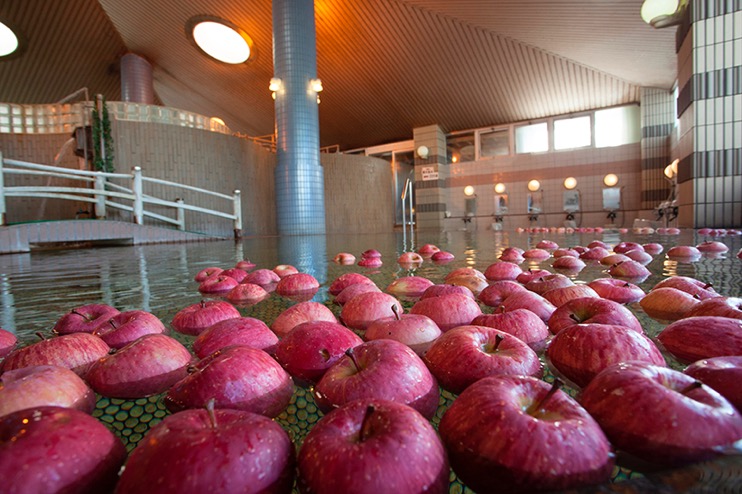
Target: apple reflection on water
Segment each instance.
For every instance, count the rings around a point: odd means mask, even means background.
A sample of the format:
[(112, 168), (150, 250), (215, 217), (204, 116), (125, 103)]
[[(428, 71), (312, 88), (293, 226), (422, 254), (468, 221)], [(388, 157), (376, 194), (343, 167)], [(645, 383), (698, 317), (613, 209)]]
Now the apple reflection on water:
[[(492, 240), (503, 241), (507, 236), (496, 236), (491, 232), (476, 233), (450, 234), (429, 240), (457, 254), (459, 258), (445, 267), (427, 262), (413, 270), (400, 269), (393, 261), (376, 271), (328, 262), (327, 254), (340, 251), (361, 252), (372, 245), (386, 253), (388, 259), (409, 249), (399, 245), (399, 239), (375, 237), (357, 239), (323, 239), (320, 246), (308, 246), (297, 239), (292, 239), (293, 246), (276, 246), (277, 239), (249, 239), (237, 245), (231, 244), (216, 249), (214, 245), (154, 246), (139, 248), (115, 248), (89, 252), (74, 251), (39, 253), (19, 258), (10, 263), (0, 260), (3, 276), (2, 325), (15, 331), (24, 344), (30, 341), (32, 331), (50, 328), (58, 317), (75, 305), (103, 301), (122, 310), (144, 309), (152, 312), (165, 321), (171, 320), (177, 311), (200, 300), (193, 277), (196, 272), (211, 265), (228, 266), (248, 257), (260, 266), (271, 266), (288, 262), (317, 278), (322, 285), (314, 300), (327, 301), (327, 282), (353, 269), (366, 274), (379, 286), (387, 286), (395, 277), (413, 274), (441, 283), (445, 274), (456, 268), (466, 266), (483, 269), (492, 264), (507, 244), (497, 244)], [(742, 283), (742, 270), (736, 258), (713, 259), (705, 256), (698, 258), (666, 258), (657, 256), (648, 266), (652, 274), (638, 285), (648, 288), (664, 277), (678, 274), (713, 282), (719, 293), (734, 295)], [(168, 414), (158, 396), (134, 400), (100, 398), (94, 415), (116, 432), (132, 450), (148, 429)], [(297, 387), (287, 407), (276, 419), (292, 435), (298, 446), (321, 415), (308, 388)], [(241, 312), (269, 323), (295, 302), (273, 296), (253, 306), (240, 308)], [(563, 245), (581, 244), (590, 239), (560, 235), (523, 235), (510, 235), (507, 243), (521, 246), (523, 253), (546, 236)], [(607, 276), (591, 262), (578, 274), (569, 273), (571, 279), (580, 283)], [(633, 305), (648, 335), (655, 337), (665, 325), (647, 318)], [(444, 390), (432, 422), (436, 427), (444, 412), (453, 401), (454, 395)], [(666, 250), (676, 243), (697, 244), (696, 238), (668, 239)], [(637, 474), (622, 470), (612, 474), (618, 479)], [(738, 239), (724, 239), (735, 251), (740, 248)], [(175, 335), (189, 346), (195, 337)], [(68, 274), (63, 265), (76, 265), (77, 272)], [(454, 492), (463, 488), (455, 481), (451, 488)], [(668, 359), (674, 368), (682, 367), (677, 361)], [(544, 379), (549, 382), (554, 378), (547, 373)]]

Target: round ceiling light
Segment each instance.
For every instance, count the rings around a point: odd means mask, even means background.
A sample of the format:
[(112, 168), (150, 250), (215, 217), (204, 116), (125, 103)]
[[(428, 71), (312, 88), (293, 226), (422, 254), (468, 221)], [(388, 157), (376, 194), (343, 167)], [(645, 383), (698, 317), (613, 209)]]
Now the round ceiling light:
[(0, 21), (0, 57), (5, 57), (17, 51), (20, 43), (18, 37), (13, 30)]
[(215, 18), (200, 18), (189, 21), (191, 29), (187, 30), (195, 43), (204, 53), (215, 59), (228, 64), (240, 64), (245, 62), (250, 58), (252, 42), (245, 32), (229, 22)]

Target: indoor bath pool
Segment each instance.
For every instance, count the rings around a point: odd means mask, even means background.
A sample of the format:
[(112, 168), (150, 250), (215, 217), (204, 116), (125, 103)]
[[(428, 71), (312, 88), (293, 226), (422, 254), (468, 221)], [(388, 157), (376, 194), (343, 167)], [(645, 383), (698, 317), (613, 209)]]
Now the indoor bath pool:
[[(707, 237), (686, 229), (679, 235), (644, 235), (611, 233), (524, 233), (483, 231), (419, 232), (412, 237), (395, 234), (344, 235), (246, 238), (236, 241), (140, 246), (117, 246), (67, 250), (39, 250), (30, 254), (0, 255), (0, 327), (17, 335), (19, 348), (38, 341), (38, 333), (51, 336), (50, 331), (58, 319), (74, 308), (89, 304), (107, 304), (121, 311), (138, 310), (150, 312), (168, 326), (179, 311), (204, 299), (193, 277), (202, 269), (214, 266), (226, 269), (247, 258), (259, 268), (271, 269), (280, 264), (294, 265), (299, 272), (311, 274), (321, 286), (311, 300), (324, 304), (338, 316), (341, 310), (328, 291), (331, 282), (346, 273), (357, 272), (369, 277), (382, 291), (397, 278), (414, 275), (439, 283), (454, 269), (468, 267), (484, 272), (508, 246), (531, 250), (543, 239), (554, 241), (560, 247), (584, 246), (597, 239), (613, 247), (620, 242), (660, 243), (665, 249), (645, 265), (652, 274), (634, 282), (647, 292), (662, 279), (677, 275), (691, 277), (711, 284), (720, 295), (738, 297), (742, 296), (742, 260), (736, 257), (742, 245), (742, 235)], [(663, 472), (641, 473), (627, 464), (614, 468), (611, 483), (590, 487), (587, 492), (689, 492), (742, 492), (742, 461), (738, 455), (728, 457)], [(116, 434), (131, 452), (150, 428), (169, 414), (160, 395), (134, 400), (113, 399), (98, 395), (94, 416)], [(323, 417), (308, 387), (296, 386), (290, 405), (275, 419), (289, 434), (298, 450), (308, 432)], [(280, 313), (298, 302), (275, 294), (256, 304), (237, 306), (241, 315), (260, 319), (270, 326)], [(426, 260), (418, 267), (402, 267), (396, 262), (400, 253), (417, 250), (423, 244), (433, 244), (456, 256), (451, 262), (440, 264)], [(719, 241), (730, 248), (724, 255), (704, 255), (694, 260), (666, 258), (668, 248), (678, 245), (696, 245), (707, 240)], [(380, 251), (383, 264), (377, 268), (364, 268), (355, 264), (341, 265), (332, 261), (337, 253), (348, 252), (358, 257), (369, 248)], [(582, 271), (565, 273), (578, 285), (608, 276), (608, 266), (590, 260)], [(649, 337), (656, 337), (666, 325), (647, 316), (637, 302), (628, 305)], [(435, 428), (457, 395), (441, 390), (439, 406), (431, 421)], [(554, 272), (554, 256), (543, 260), (527, 259), (519, 265), (524, 270), (541, 268)], [(472, 492), (451, 472), (450, 492)], [(195, 337), (171, 331), (170, 335), (190, 349)], [(664, 356), (670, 366), (681, 371), (685, 366), (665, 351)], [(547, 369), (544, 379), (551, 383), (555, 377)], [(403, 304), (407, 312), (414, 302), (404, 299)], [(493, 312), (493, 308), (481, 305), (483, 313)], [(575, 397), (576, 389), (565, 389)], [(543, 349), (539, 356), (545, 362)]]

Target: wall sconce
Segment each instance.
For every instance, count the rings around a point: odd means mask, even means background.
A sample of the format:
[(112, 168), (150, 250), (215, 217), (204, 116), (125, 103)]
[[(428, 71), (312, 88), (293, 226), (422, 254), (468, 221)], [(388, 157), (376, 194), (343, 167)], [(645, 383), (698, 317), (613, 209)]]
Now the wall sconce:
[(641, 8), (641, 16), (644, 21), (655, 28), (662, 28), (676, 25), (680, 23), (685, 10), (688, 4), (688, 0), (645, 0)]
[(577, 182), (576, 178), (572, 177), (568, 177), (564, 180), (563, 185), (567, 190), (572, 190), (576, 188)]
[(427, 159), (429, 155), (429, 150), (427, 146), (422, 145), (417, 148), (417, 155), (422, 159)]
[(474, 195), (475, 191), (474, 187), (470, 185), (469, 185), (464, 188), (464, 194), (468, 197), (470, 197)]
[(318, 93), (322, 91), (323, 89), (322, 81), (318, 78), (316, 78), (310, 80), (310, 88), (313, 92)]
[(617, 185), (619, 179), (618, 178), (616, 174), (611, 173), (604, 176), (603, 181), (604, 185), (608, 187), (612, 187), (616, 185)]
[(282, 80), (279, 78), (274, 77), (270, 79), (269, 85), (269, 89), (272, 93), (272, 97), (275, 101), (276, 97), (276, 93), (282, 89), (283, 85)]
[(679, 160), (677, 159), (670, 164), (665, 167), (664, 171), (664, 175), (665, 175), (667, 179), (672, 180), (677, 176), (678, 166)]
[(527, 187), (529, 191), (534, 192), (538, 191), (540, 188), (540, 183), (539, 181), (534, 179), (528, 182)]
[(495, 192), (499, 194), (501, 194), (505, 192), (506, 191), (506, 187), (504, 183), (497, 183), (494, 188)]

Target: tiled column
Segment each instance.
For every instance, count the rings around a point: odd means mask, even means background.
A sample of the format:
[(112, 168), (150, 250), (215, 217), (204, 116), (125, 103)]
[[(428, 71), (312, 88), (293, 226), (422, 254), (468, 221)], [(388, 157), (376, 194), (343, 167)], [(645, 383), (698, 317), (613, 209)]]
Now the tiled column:
[(651, 210), (667, 199), (670, 191), (670, 185), (664, 177), (664, 169), (672, 160), (670, 156), (670, 136), (674, 126), (675, 113), (673, 93), (666, 90), (653, 88), (642, 88), (641, 97), (641, 124), (642, 132), (641, 147), (642, 169), (642, 181), (641, 208)]
[(681, 136), (678, 143), (680, 161), (679, 172), (679, 190), (681, 206), (680, 222), (682, 226), (703, 227), (742, 227), (742, 1), (697, 0), (690, 3), (689, 21), (678, 29), (678, 83), (679, 87), (678, 110), (681, 122)]
[(276, 92), (275, 111), (277, 138), (277, 165), (275, 173), (276, 213), (278, 234), (325, 234), (324, 179), (319, 154), (319, 133), (317, 96), (310, 88), (310, 81), (316, 77), (316, 41), (313, 0), (273, 0), (273, 31), (274, 71), (275, 77), (281, 80), (281, 88)]
[[(448, 165), (446, 161), (446, 140), (445, 135), (440, 127), (435, 125), (413, 129), (414, 143), (416, 151), (415, 160), (415, 200), (416, 224), (419, 229), (442, 229), (444, 216), (447, 209), (446, 198), (446, 181), (448, 177)], [(427, 158), (420, 157), (417, 152), (420, 146), (425, 146), (428, 150)]]

